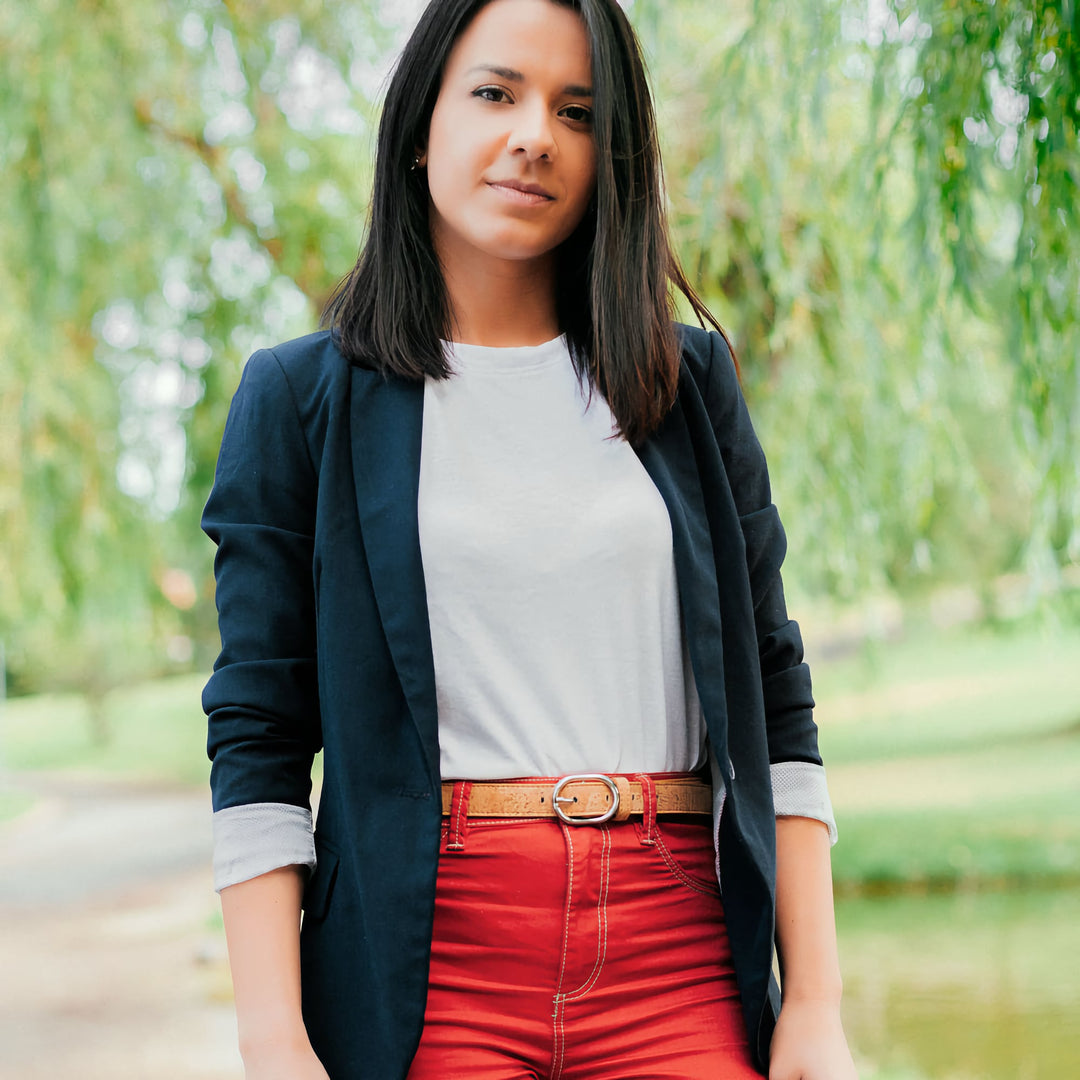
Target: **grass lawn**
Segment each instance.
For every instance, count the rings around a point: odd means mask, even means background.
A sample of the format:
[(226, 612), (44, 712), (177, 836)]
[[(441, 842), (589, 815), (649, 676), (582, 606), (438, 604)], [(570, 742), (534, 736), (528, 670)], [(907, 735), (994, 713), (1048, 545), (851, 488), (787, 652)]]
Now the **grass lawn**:
[(928, 888), (1080, 880), (1080, 818), (1075, 809), (1080, 788), (1080, 628), (1008, 631), (982, 629), (914, 634), (895, 644), (879, 645), (861, 655), (814, 665), (818, 722), (841, 839), (834, 851), (834, 874), (840, 891)]
[(18, 816), (34, 804), (33, 796), (21, 791), (8, 791), (0, 789), (0, 824)]
[(13, 770), (71, 770), (120, 776), (136, 780), (194, 785), (207, 783), (209, 767), (205, 752), (205, 720), (199, 703), (204, 675), (171, 677), (114, 691), (105, 698), (104, 716), (112, 738), (104, 745), (94, 744), (87, 705), (82, 696), (45, 694), (7, 700), (0, 712), (0, 763)]
[(995, 742), (1014, 743), (1064, 731), (1080, 736), (1080, 627), (1045, 627), (1012, 631), (972, 628), (950, 632), (913, 630), (899, 642), (875, 643), (849, 658), (812, 663), (822, 746), (830, 764), (912, 754), (937, 754), (952, 748), (966, 750)]
[[(111, 737), (104, 745), (94, 741), (86, 699), (74, 694), (46, 694), (10, 699), (0, 705), (0, 766), (22, 773), (44, 770), (118, 778), (136, 782), (188, 786), (206, 786), (211, 765), (206, 755), (206, 719), (201, 707), (201, 692), (207, 677), (202, 673), (165, 678), (114, 690), (104, 700), (104, 718)], [(0, 800), (0, 817), (5, 804)]]
[[(857, 655), (813, 663), (818, 721), (841, 838), (833, 853), (836, 882), (840, 892), (869, 892), (1080, 880), (1080, 815), (1075, 812), (1080, 787), (1080, 628), (1026, 629), (1008, 632), (979, 629), (911, 633), (901, 642), (875, 645)], [(43, 695), (6, 701), (0, 712), (0, 766), (21, 772), (44, 769), (104, 774), (155, 783), (206, 784), (205, 723), (199, 700), (203, 674), (165, 679), (112, 692), (105, 701), (105, 718), (113, 736), (105, 746), (93, 743), (86, 703), (76, 695)], [(17, 792), (0, 792), (0, 821), (25, 809), (27, 798)]]

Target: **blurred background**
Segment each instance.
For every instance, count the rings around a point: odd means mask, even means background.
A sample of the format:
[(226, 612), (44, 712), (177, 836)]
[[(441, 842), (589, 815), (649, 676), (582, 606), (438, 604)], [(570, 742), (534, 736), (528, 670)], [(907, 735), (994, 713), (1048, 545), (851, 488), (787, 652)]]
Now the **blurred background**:
[[(1080, 782), (1080, 16), (1075, 0), (636, 0), (626, 5), (644, 43), (658, 101), (673, 225), (685, 269), (732, 336), (791, 542), (785, 582), (815, 670), (821, 737), (841, 833), (834, 860), (849, 1036), (867, 1080), (1032, 1080), (1080, 1075)], [(208, 880), (209, 807), (200, 690), (217, 651), (211, 545), (198, 528), (229, 400), (251, 350), (312, 330), (328, 291), (353, 262), (365, 221), (381, 86), (421, 5), (387, 0), (16, 0), (0, 5), (0, 681), (0, 1075), (15, 1078), (240, 1078), (218, 908)]]

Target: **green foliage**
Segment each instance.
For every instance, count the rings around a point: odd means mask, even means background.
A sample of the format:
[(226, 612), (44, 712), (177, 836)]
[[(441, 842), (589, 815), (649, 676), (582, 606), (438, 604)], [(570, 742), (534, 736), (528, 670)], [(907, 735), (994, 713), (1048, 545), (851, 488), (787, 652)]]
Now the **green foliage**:
[(793, 540), (794, 562), (809, 589), (853, 597), (868, 588), (916, 589), (949, 580), (983, 581), (1007, 569), (1035, 570), (1054, 587), (1060, 566), (1076, 561), (1080, 547), (1076, 304), (1079, 300), (1075, 185), (1080, 166), (1076, 140), (1077, 46), (1059, 8), (981, 2), (805, 5), (774, 0), (714, 7), (702, 1), (668, 5), (636, 3), (659, 90), (677, 235), (686, 265), (733, 333)]
[[(354, 256), (368, 179), (370, 106), (349, 71), (371, 91), (388, 34), (362, 6), (348, 3), (102, 2), (46, 2), (0, 9), (0, 198), (8, 209), (0, 220), (0, 282), (8, 299), (0, 317), (0, 523), (5, 549), (0, 571), (0, 620), (14, 687), (78, 685), (100, 698), (111, 684), (191, 658), (193, 638), (203, 663), (213, 648), (212, 578), (196, 518), (209, 487), (226, 409), (244, 358), (254, 347), (308, 331), (328, 289)], [(179, 570), (195, 580), (195, 597), (177, 595), (167, 582)]]
[[(914, 24), (916, 43), (885, 51), (877, 78), (903, 96), (893, 136), (911, 142), (918, 195), (910, 226), (924, 249), (939, 245), (941, 262), (954, 287), (981, 317), (997, 325), (1016, 373), (1016, 393), (1024, 408), (1017, 418), (1025, 447), (1040, 476), (1028, 547), (1032, 560), (1080, 558), (1080, 371), (1077, 361), (1080, 350), (1080, 144), (1080, 15), (1075, 4), (1043, 0), (1025, 5), (959, 0), (932, 3), (908, 1), (898, 4), (898, 33)], [(914, 73), (904, 70), (913, 55)]]
[[(983, 583), (1008, 570), (1035, 571), (1034, 593), (1080, 557), (1078, 310), (1080, 303), (1077, 112), (1080, 85), (1075, 4), (936, 0), (808, 4), (785, 0), (638, 0), (629, 8), (646, 44), (660, 105), (675, 235), (688, 271), (733, 335), (792, 541), (792, 577), (800, 591), (851, 599), (872, 588), (912, 593), (945, 582)], [(215, 646), (209, 547), (197, 529), (227, 407), (245, 357), (255, 347), (310, 330), (328, 290), (354, 259), (366, 211), (379, 87), (408, 22), (410, 7), (339, 0), (104, 0), (0, 5), (0, 284), (8, 301), (0, 312), (0, 623), (15, 687), (79, 685), (100, 696), (133, 673), (207, 662)]]

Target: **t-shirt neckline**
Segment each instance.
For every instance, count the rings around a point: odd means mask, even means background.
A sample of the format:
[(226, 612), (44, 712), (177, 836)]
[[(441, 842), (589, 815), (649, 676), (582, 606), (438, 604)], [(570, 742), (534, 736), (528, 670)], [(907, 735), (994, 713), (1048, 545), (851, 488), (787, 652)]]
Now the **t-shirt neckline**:
[(569, 352), (565, 334), (560, 335), (539, 345), (519, 346), (485, 346), (467, 343), (443, 341), (443, 346), (452, 368), (459, 373), (465, 370), (487, 371), (493, 373), (506, 373), (538, 370), (565, 360)]

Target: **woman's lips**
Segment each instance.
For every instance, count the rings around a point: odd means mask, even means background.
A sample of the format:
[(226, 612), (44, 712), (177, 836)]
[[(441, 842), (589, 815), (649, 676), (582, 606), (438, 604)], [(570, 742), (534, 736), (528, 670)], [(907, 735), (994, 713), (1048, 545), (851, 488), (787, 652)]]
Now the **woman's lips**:
[(537, 185), (526, 185), (509, 181), (488, 182), (488, 186), (501, 195), (511, 201), (521, 205), (540, 205), (553, 201), (553, 197)]

